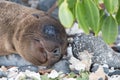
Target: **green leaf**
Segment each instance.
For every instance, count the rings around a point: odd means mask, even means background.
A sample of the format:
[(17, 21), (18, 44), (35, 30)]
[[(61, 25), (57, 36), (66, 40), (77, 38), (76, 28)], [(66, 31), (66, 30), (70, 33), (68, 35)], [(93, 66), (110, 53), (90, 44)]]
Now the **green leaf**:
[(69, 8), (71, 8), (75, 7), (76, 1), (78, 0), (67, 0)]
[(97, 6), (99, 9), (99, 0), (93, 0), (94, 2)]
[(77, 0), (67, 0), (69, 9), (70, 9), (74, 16), (75, 16), (75, 5)]
[(80, 72), (80, 76), (77, 77), (76, 80), (89, 80), (89, 73), (84, 71), (85, 72)]
[(68, 4), (66, 0), (60, 5), (59, 10), (59, 18), (61, 23), (64, 27), (69, 28), (71, 27), (74, 21), (74, 17), (72, 13), (68, 7)]
[(89, 29), (90, 27), (95, 34), (97, 33), (97, 31), (100, 18), (99, 10), (98, 9), (96, 4), (91, 0), (85, 0), (79, 1), (81, 0), (77, 0), (76, 7), (76, 17), (79, 24), (83, 30), (87, 33), (89, 32)]
[(84, 3), (85, 9), (86, 14), (84, 15), (87, 15), (87, 21), (89, 25), (89, 26), (95, 34), (97, 33), (98, 25), (100, 18), (99, 10), (96, 4), (91, 0), (84, 0), (85, 5)]
[(57, 2), (59, 7), (61, 4), (61, 3), (65, 0), (58, 0)]
[(48, 75), (41, 75), (41, 80), (49, 80)]
[(69, 78), (73, 78), (77, 76), (76, 75), (74, 72), (70, 72), (68, 75)]
[(97, 34), (101, 31), (103, 22), (106, 16), (104, 12), (104, 10), (100, 10), (100, 18), (99, 25), (97, 31), (97, 33), (95, 34)]
[(107, 10), (110, 14), (112, 14), (116, 12), (117, 12), (118, 8), (119, 5), (118, 0), (104, 0), (104, 3)]
[(118, 0), (119, 4), (119, 8), (120, 6), (120, 0)]
[(78, 0), (77, 0), (75, 12), (76, 12), (76, 18), (79, 25), (84, 31), (84, 32), (88, 34), (89, 32), (89, 27), (87, 23), (87, 15), (85, 15), (85, 10), (83, 2), (81, 2)]
[[(117, 13), (116, 18), (118, 22), (118, 25), (120, 25), (120, 5), (119, 3), (119, 8)], [(119, 2), (120, 4), (120, 1)]]
[(113, 18), (111, 14), (110, 16), (107, 17), (104, 21), (102, 25), (102, 36), (105, 42), (109, 44), (113, 43), (116, 39), (118, 32), (118, 25), (116, 21), (117, 20)]

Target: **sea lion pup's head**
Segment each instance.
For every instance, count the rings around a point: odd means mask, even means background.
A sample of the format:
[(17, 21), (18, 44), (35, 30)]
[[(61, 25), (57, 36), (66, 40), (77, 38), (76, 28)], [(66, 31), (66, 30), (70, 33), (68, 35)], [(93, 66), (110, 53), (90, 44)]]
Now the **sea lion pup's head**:
[(32, 14), (34, 15), (27, 15), (23, 20), (22, 19), (18, 25), (20, 27), (17, 27), (15, 35), (15, 43), (14, 43), (16, 51), (23, 57), (30, 62), (36, 65), (43, 65), (48, 66), (52, 65), (61, 59), (64, 54), (66, 53), (67, 37), (66, 33), (64, 29), (60, 23), (56, 20), (46, 15), (41, 15), (43, 16), (36, 14)]

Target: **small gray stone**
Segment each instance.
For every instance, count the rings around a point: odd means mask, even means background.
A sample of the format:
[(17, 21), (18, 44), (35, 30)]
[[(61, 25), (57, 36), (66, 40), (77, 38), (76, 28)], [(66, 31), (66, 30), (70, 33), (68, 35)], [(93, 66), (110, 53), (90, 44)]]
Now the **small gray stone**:
[(103, 80), (103, 78), (99, 78), (98, 80)]
[(93, 64), (93, 65), (91, 69), (92, 72), (96, 72), (99, 67), (99, 64)]
[(105, 73), (108, 74), (109, 74), (109, 68), (103, 67)]
[(0, 78), (3, 77), (7, 77), (7, 75), (4, 71), (0, 71)]
[(120, 75), (120, 70), (116, 70), (112, 72), (111, 71), (108, 75), (110, 76), (115, 75)]
[(49, 11), (47, 10), (52, 7), (52, 5), (57, 1), (55, 0), (40, 0), (39, 4), (38, 5), (38, 9), (45, 11)]
[[(91, 69), (92, 73), (93, 72), (97, 71), (100, 65), (98, 64), (95, 63), (95, 65), (94, 63)], [(101, 65), (102, 66), (105, 73), (108, 74), (109, 72), (109, 67), (107, 66)]]
[(27, 66), (22, 66), (17, 69), (20, 71), (25, 72), (27, 70), (31, 71), (38, 72), (39, 70), (37, 66), (29, 65)]
[(69, 73), (70, 71), (69, 64), (68, 60), (63, 59), (63, 60), (60, 61), (53, 66), (53, 70), (54, 69), (57, 71), (62, 71), (64, 73)]

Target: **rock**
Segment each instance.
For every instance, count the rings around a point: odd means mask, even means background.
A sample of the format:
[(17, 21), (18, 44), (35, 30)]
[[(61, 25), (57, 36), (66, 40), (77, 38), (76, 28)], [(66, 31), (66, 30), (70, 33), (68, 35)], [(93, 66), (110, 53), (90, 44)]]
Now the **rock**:
[(28, 0), (8, 0), (19, 4), (26, 6), (31, 6), (28, 4)]
[(28, 65), (26, 66), (22, 66), (17, 69), (20, 71), (25, 72), (27, 70), (37, 72), (39, 71), (38, 66)]
[(56, 70), (52, 70), (50, 74), (48, 74), (48, 78), (52, 78), (53, 79), (59, 76), (59, 74)]
[(7, 73), (7, 77), (8, 79), (15, 80), (16, 76), (19, 74), (18, 67), (13, 67), (9, 69), (8, 69)]
[(29, 4), (31, 8), (37, 8), (40, 1), (41, 0), (28, 0), (28, 4)]
[(93, 54), (92, 61), (93, 63), (104, 64), (106, 64), (110, 67), (120, 68), (120, 54), (112, 50), (102, 39), (103, 38), (93, 36), (93, 35), (78, 34), (73, 38), (72, 48), (73, 54), (77, 59), (78, 57), (80, 52), (83, 52), (85, 50), (89, 52), (89, 53), (93, 53), (92, 56)]
[(97, 71), (98, 67), (99, 69), (99, 64), (96, 63), (92, 65), (91, 72), (93, 72)]
[(83, 33), (84, 31), (79, 28), (78, 23), (74, 23), (72, 27), (71, 28), (67, 28), (66, 31), (68, 35), (73, 35)]
[(112, 75), (114, 76), (108, 78), (108, 80), (120, 80), (120, 76), (116, 75)]
[[(38, 4), (38, 5), (37, 9), (42, 10), (46, 12), (55, 4), (56, 0), (40, 0)], [(51, 15), (52, 16), (57, 19), (58, 19), (58, 7), (56, 7), (53, 11)]]
[(94, 72), (98, 70), (99, 66), (103, 67), (104, 72), (107, 74), (109, 73), (109, 69), (108, 65), (104, 64), (105, 65), (100, 65), (96, 63), (94, 64), (93, 64), (91, 68), (91, 72)]
[(116, 44), (118, 45), (118, 43), (120, 47), (120, 25), (118, 28), (118, 32), (119, 32), (116, 40), (115, 43)]
[(77, 79), (71, 78), (63, 78), (63, 80), (75, 80)]
[(109, 66), (107, 64), (103, 64), (102, 66), (104, 70), (104, 71), (107, 75), (109, 72)]
[(26, 70), (25, 72), (21, 72), (16, 76), (15, 80), (41, 80), (40, 75), (39, 73), (31, 72), (33, 71)]
[(113, 50), (120, 53), (120, 43), (112, 47)]
[(59, 72), (68, 73), (70, 72), (69, 63), (67, 60), (63, 59), (64, 60), (61, 60), (55, 64), (52, 68)]
[(12, 55), (0, 56), (0, 65), (3, 66), (1, 65), (8, 66), (15, 66), (20, 67), (21, 66), (32, 65), (32, 64), (21, 57), (17, 54), (10, 54)]
[(79, 71), (83, 71), (81, 70), (85, 71), (85, 69), (86, 65), (81, 63), (80, 60), (79, 60), (74, 57), (70, 57), (72, 58), (68, 61), (72, 64), (70, 64), (70, 68), (72, 71), (76, 70)]
[(9, 80), (7, 78), (3, 77), (1, 78), (0, 79), (3, 80)]
[(47, 10), (52, 7), (52, 5), (57, 1), (55, 0), (40, 0), (39, 4), (38, 5), (38, 9), (45, 11), (49, 11)]
[(116, 70), (112, 72), (111, 71), (108, 75), (110, 76), (115, 75), (120, 75), (120, 70)]
[(19, 72), (20, 71), (23, 71), (28, 70), (38, 72), (38, 66), (36, 66), (27, 61), (21, 57), (17, 54), (10, 54), (12, 55), (0, 56), (0, 65), (3, 66), (1, 65), (8, 66), (14, 66), (18, 67)]
[(7, 75), (4, 71), (0, 71), (0, 78), (5, 77), (7, 77)]
[[(72, 51), (72, 47), (70, 43), (69, 46), (67, 48), (67, 56), (70, 60), (70, 57), (74, 56), (73, 55)], [(69, 40), (69, 42), (70, 42), (70, 41)]]
[(99, 66), (98, 70), (94, 73), (90, 73), (89, 78), (89, 80), (106, 80), (106, 74), (104, 72), (103, 67)]
[(89, 71), (91, 64), (91, 55), (86, 51), (82, 52), (80, 52), (79, 55), (79, 59), (74, 58), (76, 57), (71, 57), (69, 61), (71, 63), (70, 66), (71, 70), (84, 71)]

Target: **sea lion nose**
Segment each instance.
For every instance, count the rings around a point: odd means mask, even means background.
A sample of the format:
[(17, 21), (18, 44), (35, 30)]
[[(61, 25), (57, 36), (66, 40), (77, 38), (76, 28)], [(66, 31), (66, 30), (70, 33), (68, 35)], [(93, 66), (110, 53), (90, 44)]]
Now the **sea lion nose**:
[(61, 49), (59, 48), (55, 48), (53, 51), (54, 56), (61, 56)]

